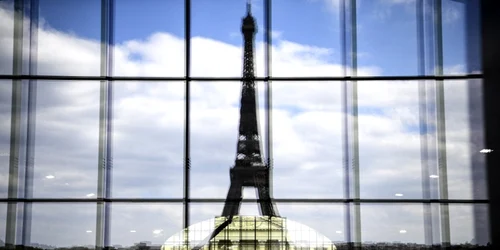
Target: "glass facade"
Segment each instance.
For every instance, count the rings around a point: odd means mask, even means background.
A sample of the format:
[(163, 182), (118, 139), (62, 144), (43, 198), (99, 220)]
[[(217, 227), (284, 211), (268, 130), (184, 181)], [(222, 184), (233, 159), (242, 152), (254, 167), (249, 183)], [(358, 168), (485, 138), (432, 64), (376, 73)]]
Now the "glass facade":
[[(231, 184), (230, 168), (235, 166), (242, 98), (244, 41), (241, 27), (247, 1), (160, 0), (95, 0), (77, 1), (55, 0), (0, 0), (0, 248), (30, 247), (40, 249), (378, 249), (483, 248), (495, 241), (499, 224), (492, 209), (497, 203), (493, 179), (496, 147), (495, 126), (491, 81), (492, 63), (484, 56), (490, 33), (482, 22), (484, 7), (476, 0), (296, 0), (248, 0), (257, 28), (253, 45), (254, 79), (259, 139), (263, 160), (269, 168), (271, 199), (281, 216), (263, 216), (257, 203), (262, 201), (252, 186), (244, 185), (240, 213), (232, 218), (221, 216)], [(215, 229), (226, 222), (228, 226), (210, 238)]]

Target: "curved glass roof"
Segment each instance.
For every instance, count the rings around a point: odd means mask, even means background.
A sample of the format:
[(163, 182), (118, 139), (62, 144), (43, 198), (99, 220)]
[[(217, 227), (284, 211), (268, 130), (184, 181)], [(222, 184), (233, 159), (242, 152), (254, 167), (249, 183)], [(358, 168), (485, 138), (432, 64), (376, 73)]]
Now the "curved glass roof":
[(256, 249), (314, 249), (335, 250), (336, 248), (332, 242), (325, 236), (313, 229), (298, 222), (281, 217), (257, 216), (235, 216), (231, 222), (210, 241), (210, 237), (216, 228), (228, 220), (228, 217), (217, 217), (194, 224), (167, 239), (163, 245), (161, 250), (176, 249), (191, 249), (198, 246), (202, 249)]

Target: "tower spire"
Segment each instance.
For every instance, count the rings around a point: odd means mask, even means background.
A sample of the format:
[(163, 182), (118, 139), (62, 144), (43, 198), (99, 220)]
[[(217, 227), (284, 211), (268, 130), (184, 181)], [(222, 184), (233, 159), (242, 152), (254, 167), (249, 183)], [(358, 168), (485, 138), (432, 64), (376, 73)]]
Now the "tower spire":
[(247, 0), (246, 9), (247, 7), (247, 15), (251, 15), (251, 0)]

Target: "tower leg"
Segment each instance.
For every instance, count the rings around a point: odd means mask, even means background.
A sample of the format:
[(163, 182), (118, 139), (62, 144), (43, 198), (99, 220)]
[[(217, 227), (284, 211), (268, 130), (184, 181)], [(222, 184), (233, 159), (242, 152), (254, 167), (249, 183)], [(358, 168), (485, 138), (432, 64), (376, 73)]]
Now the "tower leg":
[(255, 185), (258, 190), (259, 200), (260, 198), (260, 204), (261, 214), (265, 216), (279, 216), (277, 209), (276, 209), (274, 204), (271, 200), (270, 189), (269, 176), (268, 171), (264, 172), (257, 172), (255, 176)]
[(241, 182), (237, 181), (232, 178), (230, 188), (228, 192), (225, 204), (223, 211), (222, 216), (231, 216), (239, 214), (239, 211), (242, 198), (242, 189), (243, 187)]
[(261, 214), (265, 216), (279, 216), (278, 212), (275, 208), (270, 196), (269, 189), (269, 184), (257, 187), (260, 201), (260, 204)]

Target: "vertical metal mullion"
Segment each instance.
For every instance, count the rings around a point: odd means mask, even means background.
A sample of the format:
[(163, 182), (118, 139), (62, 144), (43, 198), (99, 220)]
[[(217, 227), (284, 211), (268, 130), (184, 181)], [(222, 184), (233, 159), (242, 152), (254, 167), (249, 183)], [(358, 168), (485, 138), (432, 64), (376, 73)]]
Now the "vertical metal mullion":
[[(29, 80), (28, 93), (28, 110), (26, 154), (25, 186), (24, 191), (24, 196), (28, 201), (24, 202), (23, 217), (23, 224), (22, 233), (23, 235), (22, 246), (31, 246), (31, 233), (32, 203), (28, 200), (33, 197), (33, 178), (34, 170), (35, 148), (36, 111), (37, 84), (36, 80)], [(39, 6), (39, 0), (30, 0), (30, 24), (29, 61), (29, 75), (37, 75), (38, 34)]]
[[(426, 80), (421, 80), (418, 82), (419, 104), (419, 115), (420, 137), (421, 162), (422, 182), (422, 198), (428, 200), (431, 198), (430, 193), (429, 171), (428, 142), (428, 135), (427, 124), (428, 126), (427, 113), (428, 107), (427, 107), (426, 84)], [(425, 75), (425, 43), (424, 20), (424, 16), (423, 1), (416, 1), (417, 31), (417, 47), (418, 71), (421, 76)], [(424, 234), (424, 238), (426, 246), (431, 246), (433, 242), (432, 235), (433, 232), (431, 206), (427, 203), (423, 203)]]
[[(486, 175), (485, 154), (481, 154), (480, 150), (485, 148), (484, 127), (484, 108), (481, 101), (484, 95), (482, 88), (483, 83), (481, 79), (471, 79), (467, 81), (468, 102), (469, 144), (469, 152), (471, 153), (470, 168), (472, 174), (473, 190), (473, 199), (482, 199), (487, 198), (486, 181), (487, 177)], [(465, 1), (464, 6), (465, 12), (466, 32), (465, 37), (466, 41), (467, 69), (467, 73), (476, 73), (481, 71), (481, 56), (480, 52), (481, 34), (478, 26), (480, 17), (480, 1)], [(488, 227), (489, 223), (488, 217), (483, 205), (473, 205), (474, 217), (474, 232), (476, 244), (485, 245), (488, 243), (489, 239)]]
[[(10, 148), (9, 157), (9, 175), (8, 198), (18, 198), (19, 166), (20, 157), (19, 159), (21, 132), (21, 115), (22, 93), (22, 80), (12, 80), (12, 95), (11, 118)], [(14, 2), (14, 18), (13, 71), (13, 75), (22, 75), (23, 51), (23, 33), (24, 11), (24, 5), (23, 0), (18, 0)], [(16, 242), (17, 206), (17, 202), (9, 202), (7, 206), (7, 214), (6, 229), (5, 244), (6, 248), (15, 248)]]
[[(273, 187), (272, 183), (273, 179), (273, 167), (274, 165), (272, 153), (272, 110), (272, 93), (271, 80), (268, 79), (271, 77), (272, 49), (272, 38), (271, 31), (272, 27), (271, 22), (272, 7), (271, 0), (265, 0), (264, 12), (265, 34), (264, 34), (266, 43), (265, 52), (265, 77), (267, 80), (265, 83), (265, 110), (266, 114), (265, 118), (266, 130), (266, 145), (267, 165), (269, 169), (269, 174), (268, 176), (270, 184), (269, 187), (269, 191), (270, 197), (274, 197), (273, 194)], [(274, 208), (277, 213), (278, 213), (277, 207)]]
[[(112, 145), (113, 125), (113, 81), (106, 81), (107, 88), (106, 115), (106, 154), (105, 195), (106, 198), (110, 199), (112, 194), (112, 183), (113, 157)], [(106, 72), (107, 76), (113, 75), (113, 67), (112, 60), (113, 62), (114, 28), (114, 0), (108, 0), (107, 12), (106, 13), (107, 17), (106, 34)], [(110, 247), (111, 210), (111, 202), (104, 202), (104, 228), (103, 232), (104, 234), (103, 241), (105, 249)]]
[[(352, 81), (352, 94), (351, 98), (352, 120), (352, 153), (353, 185), (354, 199), (360, 199), (359, 159), (359, 136), (358, 113), (358, 106), (357, 81)], [(357, 75), (357, 8), (356, 6), (357, 0), (350, 0), (351, 2), (349, 6), (350, 8), (350, 48), (349, 52), (350, 58), (351, 76), (356, 77)], [(357, 248), (361, 248), (361, 222), (360, 203), (355, 201), (353, 207), (354, 211), (353, 215), (354, 221), (354, 243)]]
[(190, 163), (191, 165), (190, 156), (190, 76), (191, 44), (191, 0), (185, 0), (185, 75), (186, 79), (185, 84), (185, 117), (184, 160), (184, 182), (183, 225), (185, 229), (185, 239), (184, 241), (185, 247), (189, 247), (189, 233), (190, 233), (188, 229), (190, 221), (189, 219), (190, 193)]
[[(107, 174), (107, 169), (108, 157), (107, 155), (108, 143), (108, 84), (107, 79), (100, 82), (100, 99), (99, 126), (98, 171), (97, 196), (99, 198), (106, 198)], [(109, 1), (105, 0), (101, 0), (101, 43), (100, 74), (102, 76), (108, 76), (109, 72), (109, 20)], [(106, 229), (106, 203), (101, 201), (96, 204), (97, 209), (96, 218), (96, 249), (104, 249), (107, 240)]]
[[(430, 180), (430, 175), (436, 175), (439, 176), (438, 157), (438, 134), (436, 125), (437, 121), (436, 85), (434, 81), (426, 81), (426, 100), (427, 113), (426, 115), (428, 124), (427, 129), (427, 144), (429, 176), (425, 177), (429, 180), (430, 193), (431, 199), (439, 199), (439, 179), (434, 178)], [(436, 19), (434, 1), (432, 1), (424, 2), (424, 22), (425, 24), (424, 29), (426, 37), (425, 40), (425, 63), (425, 75), (435, 75), (436, 67), (436, 35)], [(433, 246), (437, 245), (441, 245), (442, 241), (441, 228), (440, 204), (430, 204), (430, 213), (432, 228), (432, 242)]]
[[(341, 96), (342, 100), (342, 115), (343, 151), (344, 184), (344, 199), (351, 199), (350, 182), (351, 175), (349, 165), (350, 159), (349, 136), (349, 120), (348, 87), (348, 82), (342, 80), (342, 92)], [(340, 5), (339, 12), (341, 31), (341, 47), (342, 75), (347, 77), (347, 53), (346, 8), (345, 0), (340, 0)], [(350, 250), (351, 249), (352, 237), (351, 205), (348, 201), (344, 206), (345, 218), (344, 216), (345, 232), (344, 236)]]
[(488, 189), (489, 209), (490, 235), (491, 249), (500, 249), (500, 209), (500, 190), (499, 186), (500, 170), (498, 167), (500, 164), (500, 129), (500, 100), (499, 96), (500, 90), (500, 47), (497, 45), (500, 44), (500, 37), (498, 34), (498, 27), (500, 24), (500, 15), (498, 15), (497, 1), (480, 1), (480, 10), (481, 30), (480, 29), (481, 41), (482, 69), (484, 73), (483, 91), (484, 95), (483, 101), (485, 125), (485, 144), (488, 149), (493, 149), (493, 152), (486, 154), (487, 181)]
[[(444, 92), (443, 80), (438, 80), (435, 82), (436, 86), (436, 101), (437, 123), (437, 146), (439, 178), (439, 193), (440, 199), (448, 199), (447, 165), (446, 152), (446, 122), (445, 115)], [(442, 48), (443, 44), (442, 35), (442, 0), (435, 0), (434, 4), (435, 26), (434, 33), (435, 31), (435, 75), (439, 76), (443, 76), (443, 50)], [(449, 205), (445, 203), (440, 204), (441, 238), (442, 247), (447, 248), (450, 246), (450, 232), (449, 209)]]

